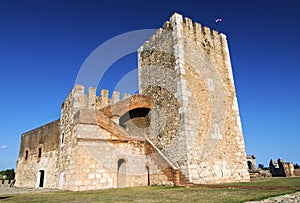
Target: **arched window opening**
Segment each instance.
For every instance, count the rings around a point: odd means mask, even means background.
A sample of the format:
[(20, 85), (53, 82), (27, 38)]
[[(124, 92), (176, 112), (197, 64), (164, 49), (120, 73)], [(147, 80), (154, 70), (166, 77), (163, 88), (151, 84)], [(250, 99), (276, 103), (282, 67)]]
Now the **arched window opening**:
[(42, 154), (42, 148), (40, 146), (38, 149), (38, 158), (41, 158)]
[(37, 159), (37, 162), (40, 162), (42, 155), (44, 146), (42, 145), (44, 144), (40, 144), (40, 146), (39, 144), (36, 152), (37, 156), (36, 155)]
[(25, 151), (25, 155), (24, 160), (26, 161), (28, 158), (29, 154), (29, 150), (27, 148)]

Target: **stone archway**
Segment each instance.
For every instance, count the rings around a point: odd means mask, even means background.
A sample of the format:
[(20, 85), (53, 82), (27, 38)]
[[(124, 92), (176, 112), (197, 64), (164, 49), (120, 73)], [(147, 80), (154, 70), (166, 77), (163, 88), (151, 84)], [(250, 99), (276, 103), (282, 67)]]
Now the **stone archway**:
[(153, 109), (152, 108), (153, 105), (151, 97), (146, 96), (137, 94), (132, 96), (131, 97), (118, 102), (112, 105), (109, 105), (101, 109), (100, 110), (101, 113), (110, 118), (114, 117), (112, 116), (117, 116), (119, 117), (123, 115), (131, 110), (139, 108)]
[(117, 187), (120, 188), (126, 187), (126, 161), (123, 159), (119, 159), (118, 162), (117, 173), (118, 171), (117, 176)]

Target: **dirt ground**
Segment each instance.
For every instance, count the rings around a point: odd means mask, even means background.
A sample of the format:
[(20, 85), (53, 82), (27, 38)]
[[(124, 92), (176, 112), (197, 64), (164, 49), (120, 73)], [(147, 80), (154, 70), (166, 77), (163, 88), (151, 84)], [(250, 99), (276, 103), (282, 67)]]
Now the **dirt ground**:
[(36, 189), (32, 188), (24, 188), (8, 187), (0, 187), (0, 195), (7, 194), (13, 194), (30, 193), (46, 192), (50, 192), (57, 191), (59, 190), (48, 189), (40, 188)]

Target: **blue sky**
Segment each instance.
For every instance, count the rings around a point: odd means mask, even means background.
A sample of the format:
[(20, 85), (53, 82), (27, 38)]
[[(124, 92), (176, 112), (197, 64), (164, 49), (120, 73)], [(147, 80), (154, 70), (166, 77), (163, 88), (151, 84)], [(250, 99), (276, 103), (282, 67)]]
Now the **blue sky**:
[[(300, 28), (300, 1), (296, 0), (244, 1), (199, 1), (195, 0), (109, 1), (65, 1), (51, 0), (28, 1), (0, 0), (0, 7), (0, 93), (1, 97), (0, 102), (1, 109), (0, 120), (0, 169), (15, 168), (16, 161), (19, 149), (20, 137), (22, 133), (59, 118), (61, 104), (73, 86), (78, 72), (81, 66), (90, 53), (101, 44), (114, 37), (123, 33), (139, 29), (157, 29), (176, 11), (202, 24), (214, 28), (214, 18), (223, 17), (223, 22), (219, 24), (219, 31), (225, 33), (228, 38), (240, 109), (247, 154), (254, 154), (257, 158), (257, 162), (267, 165), (271, 158), (276, 159), (280, 157), (287, 161), (300, 164), (299, 150), (300, 136), (299, 122), (300, 108), (300, 78), (300, 40), (299, 36)], [(100, 84), (101, 88), (113, 89), (120, 77), (137, 66), (136, 57), (133, 53), (116, 62)]]

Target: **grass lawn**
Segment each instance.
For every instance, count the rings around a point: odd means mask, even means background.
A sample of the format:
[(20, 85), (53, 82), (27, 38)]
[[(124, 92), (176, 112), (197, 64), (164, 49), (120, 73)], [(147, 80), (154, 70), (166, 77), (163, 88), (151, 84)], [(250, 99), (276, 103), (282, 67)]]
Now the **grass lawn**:
[[(248, 183), (240, 183), (216, 185), (216, 188), (209, 188), (204, 186), (182, 187), (141, 187), (133, 188), (111, 189), (97, 191), (79, 192), (73, 192), (63, 191), (47, 193), (33, 193), (10, 195), (0, 195), (0, 201), (3, 202), (70, 202), (74, 203), (89, 202), (139, 202), (143, 203), (152, 202), (213, 202), (226, 202), (230, 203), (239, 202), (243, 202), (253, 200), (259, 200), (270, 197), (300, 191), (300, 177), (294, 177), (292, 178), (275, 178), (255, 179)], [(286, 188), (281, 186), (293, 186)]]

